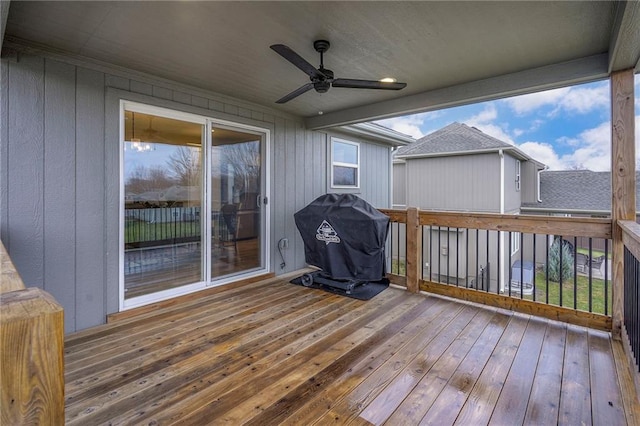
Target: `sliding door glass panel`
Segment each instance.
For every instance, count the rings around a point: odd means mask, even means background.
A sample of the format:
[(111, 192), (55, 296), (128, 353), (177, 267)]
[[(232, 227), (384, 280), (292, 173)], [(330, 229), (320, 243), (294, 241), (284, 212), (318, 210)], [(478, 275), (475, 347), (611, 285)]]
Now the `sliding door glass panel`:
[(245, 272), (263, 267), (262, 228), (262, 208), (261, 204), (262, 182), (261, 151), (263, 147), (263, 135), (214, 125), (211, 136), (212, 146), (211, 157), (211, 232), (212, 238), (211, 261), (211, 275), (213, 280), (229, 275)]
[(205, 125), (153, 115), (125, 110), (124, 175), (124, 279), (125, 299), (146, 295), (204, 281), (203, 270), (203, 245), (201, 215), (203, 204), (203, 138), (205, 131)]

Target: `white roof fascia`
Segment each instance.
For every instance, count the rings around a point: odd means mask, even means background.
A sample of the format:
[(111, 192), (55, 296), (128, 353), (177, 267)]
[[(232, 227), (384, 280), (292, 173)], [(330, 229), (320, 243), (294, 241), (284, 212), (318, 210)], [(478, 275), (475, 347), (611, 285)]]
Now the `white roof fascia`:
[(344, 132), (367, 137), (386, 144), (394, 146), (404, 146), (409, 144), (415, 142), (415, 138), (385, 127), (371, 123), (358, 123), (356, 124), (342, 126), (334, 128), (336, 130), (340, 130)]
[[(534, 207), (522, 206), (521, 209), (522, 212), (550, 213), (557, 213), (578, 214), (601, 215), (611, 215), (611, 210), (598, 210), (576, 209), (550, 208)], [(636, 212), (636, 214), (640, 214), (640, 212)]]
[(437, 157), (456, 156), (480, 154), (493, 153), (497, 153), (501, 150), (505, 152), (509, 152), (517, 158), (535, 163), (536, 164), (541, 167), (546, 167), (545, 165), (529, 156), (514, 146), (508, 147), (501, 147), (482, 149), (478, 149), (463, 151), (458, 151), (435, 153), (426, 153), (414, 154), (398, 155), (396, 159), (407, 159), (424, 158)]

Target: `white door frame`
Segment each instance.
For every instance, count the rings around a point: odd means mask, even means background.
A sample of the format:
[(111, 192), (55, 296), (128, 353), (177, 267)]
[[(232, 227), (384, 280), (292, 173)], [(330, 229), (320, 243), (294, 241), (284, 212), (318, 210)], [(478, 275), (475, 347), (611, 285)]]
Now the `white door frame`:
[(271, 262), (268, 248), (270, 244), (270, 205), (263, 203), (261, 210), (260, 239), (261, 267), (247, 272), (240, 272), (212, 281), (211, 272), (211, 214), (201, 215), (203, 246), (202, 255), (203, 281), (125, 300), (124, 259), (125, 193), (124, 170), (124, 110), (155, 115), (191, 122), (204, 125), (205, 135), (203, 142), (203, 200), (201, 208), (207, 212), (211, 212), (211, 166), (210, 161), (211, 149), (211, 127), (217, 124), (239, 130), (255, 132), (264, 136), (261, 141), (261, 198), (270, 200), (270, 155), (271, 133), (270, 129), (191, 113), (124, 100), (120, 100), (119, 117), (119, 181), (120, 185), (119, 208), (119, 312), (198, 291), (208, 287), (221, 285), (269, 272)]

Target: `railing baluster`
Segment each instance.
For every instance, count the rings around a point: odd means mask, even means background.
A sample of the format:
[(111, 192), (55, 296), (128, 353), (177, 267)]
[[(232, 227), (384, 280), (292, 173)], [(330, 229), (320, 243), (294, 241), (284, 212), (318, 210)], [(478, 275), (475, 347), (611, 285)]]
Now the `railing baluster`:
[(574, 251), (573, 255), (574, 261), (573, 263), (574, 271), (573, 296), (573, 308), (576, 309), (577, 307), (577, 253), (577, 237), (574, 236)]
[(589, 240), (589, 259), (587, 263), (587, 267), (589, 268), (589, 312), (593, 312), (593, 270), (591, 267), (591, 259), (593, 259), (593, 241), (590, 237)]
[(498, 230), (496, 234), (497, 238), (497, 252), (496, 250), (497, 256), (497, 279), (496, 294), (500, 293), (501, 271), (501, 254), (500, 256), (501, 239), (502, 233)]
[(545, 302), (548, 306), (549, 302), (549, 236), (547, 233), (547, 237), (544, 244), (546, 253), (546, 256), (544, 266), (544, 275), (546, 283), (546, 298)]
[(489, 231), (487, 228), (486, 233), (486, 263), (485, 268), (487, 280), (487, 287), (485, 290), (490, 293), (490, 275), (489, 270), (490, 266), (489, 259), (489, 243), (490, 245), (489, 236)]
[(469, 229), (467, 228), (465, 232), (466, 238), (466, 243), (465, 248), (466, 246), (465, 267), (465, 287), (469, 289)]
[(450, 231), (450, 227), (447, 227), (447, 254), (446, 258), (447, 268), (447, 283), (449, 283), (450, 279)]
[(519, 235), (520, 241), (520, 267), (521, 265), (520, 272), (520, 298), (523, 299), (524, 297), (524, 233), (520, 231)]
[(604, 315), (608, 315), (609, 298), (608, 281), (608, 239), (605, 239), (604, 242), (605, 247), (604, 270), (604, 294), (605, 292), (604, 301)]
[(438, 252), (437, 256), (438, 262), (438, 282), (442, 283), (442, 279), (441, 258), (441, 228), (442, 227), (438, 226), (438, 243), (437, 252)]
[(432, 251), (433, 230), (431, 224), (429, 227), (429, 282), (433, 282), (432, 272), (433, 268), (433, 261), (432, 257), (433, 249)]
[(559, 240), (559, 306), (564, 306), (563, 303), (563, 253), (564, 239), (562, 235), (560, 235)]
[(475, 261), (475, 288), (478, 289), (479, 268), (479, 229), (476, 228), (476, 236), (475, 240), (476, 244), (475, 255), (476, 256)]
[(537, 290), (536, 285), (536, 273), (537, 269), (536, 256), (536, 245), (537, 235), (535, 232), (533, 235), (532, 233), (533, 239), (532, 243), (533, 253), (533, 275), (532, 279), (533, 281), (532, 283), (533, 291), (532, 295), (533, 301), (536, 301), (536, 294)]
[(422, 243), (421, 248), (420, 271), (421, 271), (420, 277), (424, 282), (424, 261), (425, 257), (424, 252), (424, 226), (420, 226), (421, 230), (421, 239)]
[(511, 291), (512, 271), (511, 264), (511, 259), (510, 261), (512, 250), (512, 243), (511, 245), (512, 238), (511, 240), (512, 233), (510, 230), (508, 233), (508, 255), (507, 255), (509, 260), (508, 267), (508, 284), (507, 282), (508, 288), (508, 294), (510, 297), (512, 296)]
[(459, 228), (456, 228), (456, 286), (459, 286), (459, 236)]

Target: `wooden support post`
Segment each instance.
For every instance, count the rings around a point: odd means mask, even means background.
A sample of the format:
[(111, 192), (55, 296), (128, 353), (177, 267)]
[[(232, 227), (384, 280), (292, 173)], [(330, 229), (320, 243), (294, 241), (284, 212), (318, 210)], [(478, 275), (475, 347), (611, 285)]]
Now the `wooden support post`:
[(635, 221), (635, 209), (636, 205), (635, 188), (635, 127), (634, 104), (634, 76), (633, 69), (611, 73), (612, 150), (611, 158), (612, 182), (612, 234), (613, 238), (612, 257), (612, 288), (613, 296), (612, 319), (612, 334), (616, 337), (620, 336), (623, 322), (624, 296), (624, 245), (622, 239), (622, 233), (617, 221), (626, 220)]
[(0, 380), (2, 384), (0, 404), (0, 425), (31, 425), (38, 424), (61, 425), (65, 423), (64, 408), (64, 329), (63, 310), (51, 295), (38, 288), (31, 288), (0, 294)]
[(421, 229), (419, 217), (419, 211), (416, 207), (407, 208), (406, 237), (406, 282), (407, 290), (413, 293), (417, 293), (420, 291), (419, 286), (419, 281), (421, 278), (421, 258), (422, 246)]

